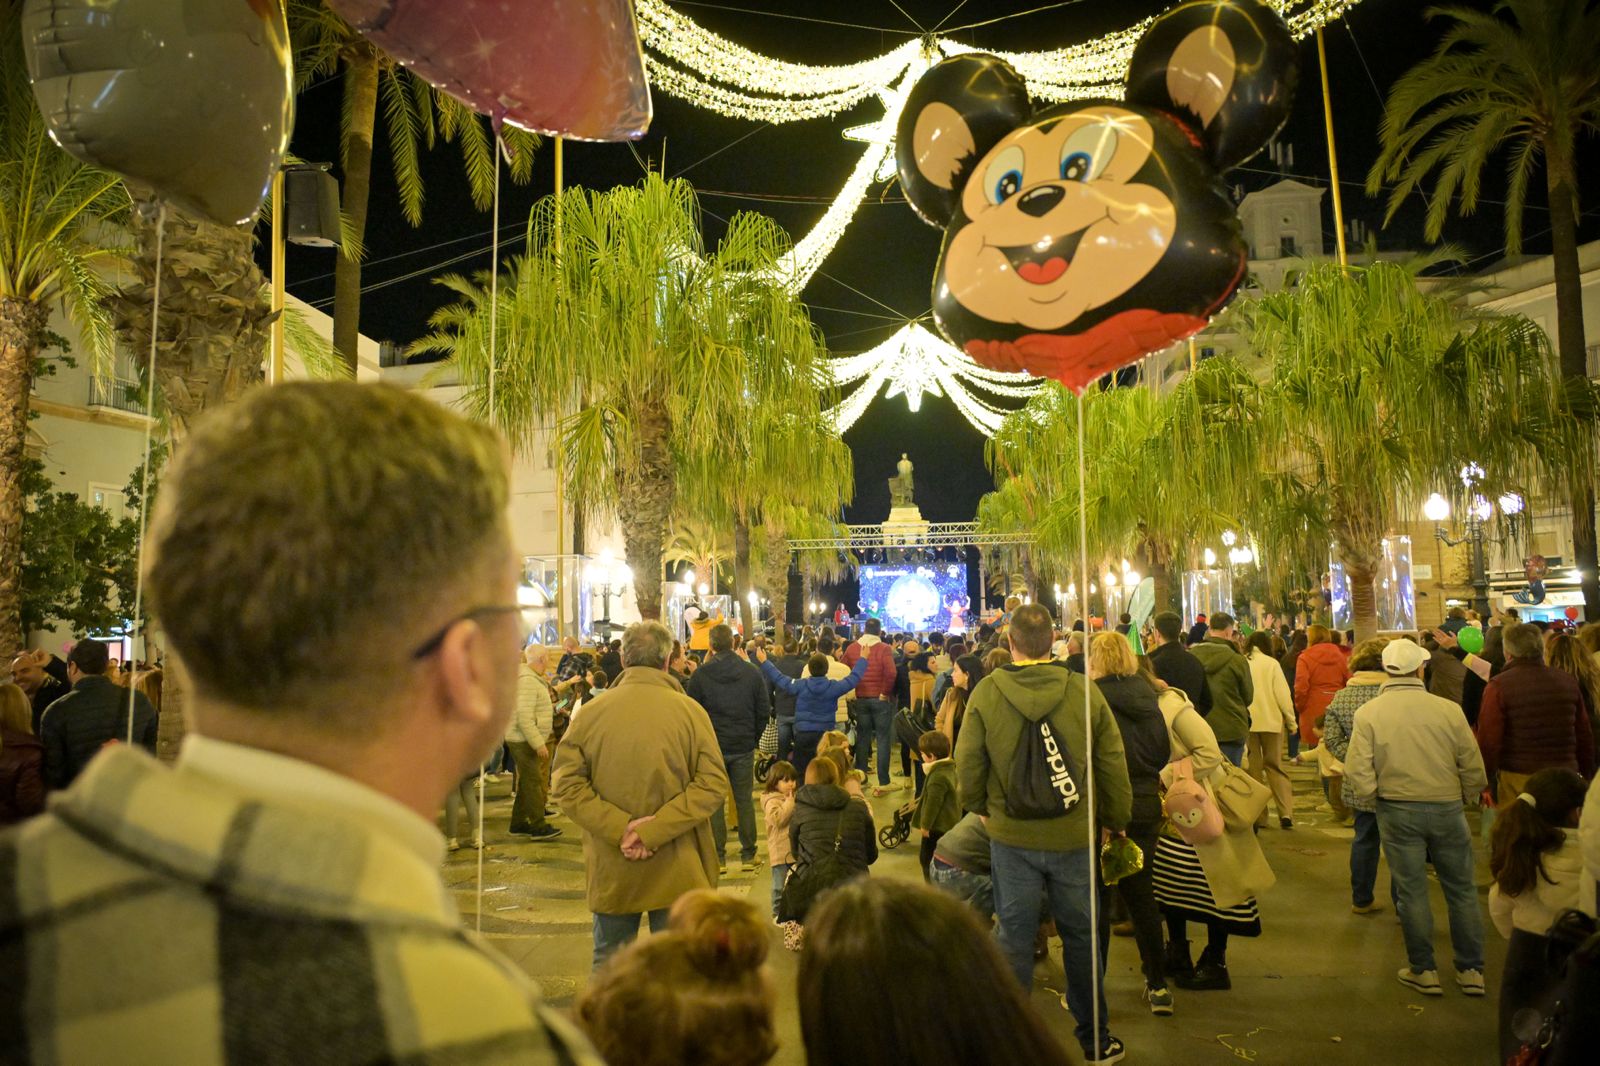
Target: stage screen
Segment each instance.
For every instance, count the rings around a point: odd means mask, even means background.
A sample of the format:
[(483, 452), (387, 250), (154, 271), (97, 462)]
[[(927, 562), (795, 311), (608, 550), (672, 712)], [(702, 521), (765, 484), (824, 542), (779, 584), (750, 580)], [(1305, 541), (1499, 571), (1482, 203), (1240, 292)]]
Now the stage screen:
[(889, 632), (923, 632), (928, 631), (963, 632), (969, 603), (966, 565), (962, 563), (928, 563), (860, 566), (858, 573), (860, 584), (860, 614), (865, 617), (879, 617)]

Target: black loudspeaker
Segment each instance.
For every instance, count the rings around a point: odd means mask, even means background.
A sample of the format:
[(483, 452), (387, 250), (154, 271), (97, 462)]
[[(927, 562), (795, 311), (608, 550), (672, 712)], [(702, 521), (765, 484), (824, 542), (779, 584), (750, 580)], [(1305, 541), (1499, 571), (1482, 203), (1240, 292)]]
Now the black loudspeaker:
[(287, 242), (299, 245), (336, 248), (340, 242), (339, 190), (337, 181), (327, 170), (319, 166), (288, 166), (283, 171), (284, 187), (283, 193), (284, 231)]

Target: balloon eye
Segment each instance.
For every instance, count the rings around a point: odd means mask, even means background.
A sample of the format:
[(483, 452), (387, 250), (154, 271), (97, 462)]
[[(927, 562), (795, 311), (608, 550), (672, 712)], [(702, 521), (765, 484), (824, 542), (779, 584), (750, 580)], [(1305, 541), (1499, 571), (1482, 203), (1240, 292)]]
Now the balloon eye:
[(1065, 180), (1082, 182), (1088, 180), (1093, 166), (1093, 160), (1087, 152), (1078, 151), (1068, 155), (1061, 161), (1061, 177)]
[(1004, 173), (996, 183), (993, 192), (993, 199), (996, 204), (1002, 203), (1019, 191), (1023, 177), (1018, 170), (1011, 170)]

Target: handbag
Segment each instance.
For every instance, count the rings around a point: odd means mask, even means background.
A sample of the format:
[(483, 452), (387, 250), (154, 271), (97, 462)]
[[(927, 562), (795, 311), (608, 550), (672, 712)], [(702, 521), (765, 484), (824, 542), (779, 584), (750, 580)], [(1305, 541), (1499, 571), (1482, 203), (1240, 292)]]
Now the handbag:
[(778, 913), (779, 922), (802, 922), (817, 899), (830, 889), (848, 879), (852, 874), (840, 853), (844, 820), (849, 806), (840, 811), (832, 849), (804, 866), (790, 871), (780, 895)]
[(1224, 762), (1225, 775), (1219, 780), (1213, 776), (1214, 797), (1227, 827), (1237, 829), (1252, 827), (1265, 811), (1270, 797), (1270, 790), (1232, 762)]
[(926, 710), (925, 706), (901, 709), (895, 716), (895, 730), (897, 739), (914, 751), (917, 749), (921, 736), (934, 728), (933, 715)]
[(770, 757), (775, 757), (778, 753), (779, 740), (777, 720), (773, 715), (768, 721), (758, 741), (757, 749), (760, 754)]
[(1163, 812), (1184, 841), (1192, 846), (1213, 842), (1223, 834), (1224, 820), (1215, 800), (1203, 784), (1194, 779), (1192, 759), (1185, 757), (1170, 764), (1173, 778), (1163, 799)]

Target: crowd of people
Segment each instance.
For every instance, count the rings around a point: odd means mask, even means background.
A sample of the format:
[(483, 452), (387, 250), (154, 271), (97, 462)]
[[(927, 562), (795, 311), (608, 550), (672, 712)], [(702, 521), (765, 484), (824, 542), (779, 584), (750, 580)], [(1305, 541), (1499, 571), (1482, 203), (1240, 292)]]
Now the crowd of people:
[[(1499, 984), (1500, 1059), (1549, 1034), (1543, 1062), (1575, 1062), (1595, 1044), (1594, 965), (1570, 946), (1593, 933), (1600, 840), (1596, 755), (1600, 630), (1555, 633), (1500, 617), (1359, 643), (1325, 628), (1248, 631), (1221, 612), (1188, 629), (1168, 611), (1146, 627), (1060, 629), (1044, 607), (1020, 602), (963, 638), (819, 627), (744, 638), (715, 618), (686, 643), (652, 620), (594, 647), (531, 645), (516, 598), (503, 447), (492, 431), (397, 389), (328, 382), (263, 389), (199, 422), (167, 475), (151, 525), (147, 587), (169, 651), (184, 665), (187, 734), (174, 764), (154, 760), (160, 675), (113, 668), (106, 644), (82, 639), (62, 662), (25, 652), (0, 690), (0, 815), (23, 826), (0, 835), (0, 1022), (6, 1062), (97, 1062), (112, 1040), (125, 1061), (258, 1062), (316, 1053), (325, 1060), (761, 1065), (778, 1052), (771, 947), (797, 950), (799, 1023), (809, 1064), (1072, 1062), (1031, 1000), (1039, 961), (1059, 936), (1067, 1009), (1085, 1061), (1123, 1059), (1104, 975), (1117, 932), (1132, 937), (1151, 1015), (1187, 1010), (1178, 996), (1228, 991), (1231, 942), (1262, 933), (1261, 897), (1276, 881), (1259, 834), (1298, 830), (1287, 762), (1315, 760), (1331, 819), (1351, 819), (1351, 921), (1374, 913), (1379, 854), (1387, 859), (1405, 958), (1397, 979), (1418, 995), (1442, 996), (1430, 907), (1430, 865), (1448, 907), (1453, 984), (1465, 996), (1485, 996), (1485, 918), (1475, 886), (1468, 812), (1486, 800), (1494, 809), (1489, 917), (1510, 942)], [(523, 972), (465, 931), (439, 876), (447, 847), (483, 846), (477, 796), (486, 772), (514, 775), (509, 831), (533, 843), (557, 838), (556, 811), (581, 833), (594, 968), (571, 1017), (544, 1004)], [(917, 840), (921, 878), (871, 877), (885, 840)], [(735, 861), (740, 874), (772, 873), (756, 904), (716, 889)]]

